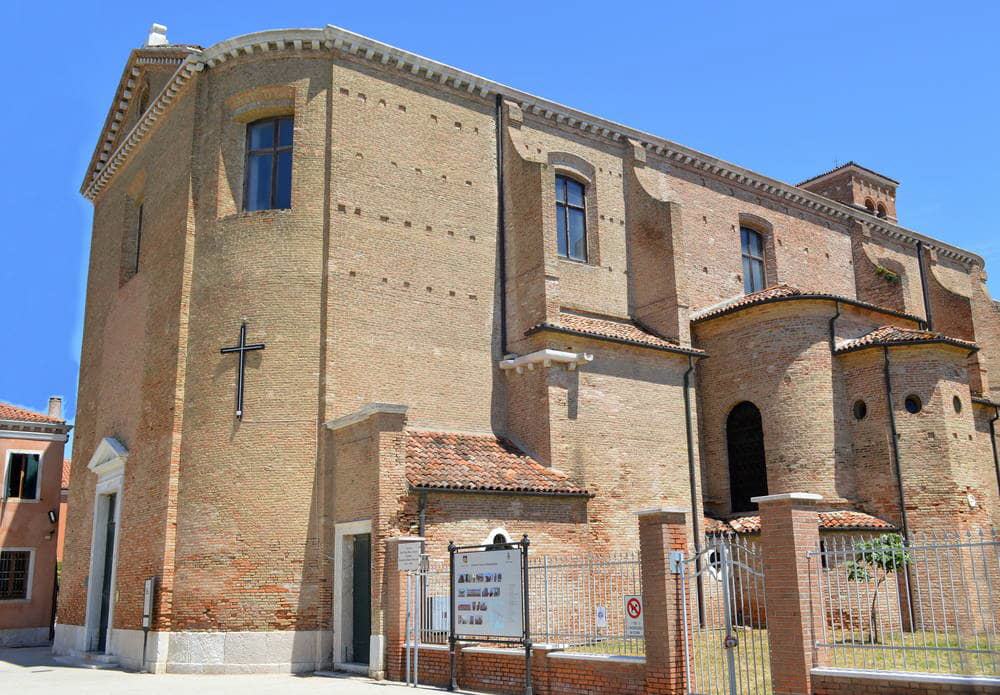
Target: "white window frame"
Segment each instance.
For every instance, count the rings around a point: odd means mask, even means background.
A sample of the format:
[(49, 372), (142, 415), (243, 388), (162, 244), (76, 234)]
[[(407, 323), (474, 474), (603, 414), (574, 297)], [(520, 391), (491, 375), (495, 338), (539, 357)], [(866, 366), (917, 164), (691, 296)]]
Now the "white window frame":
[(501, 534), (507, 539), (506, 542), (510, 543), (514, 542), (513, 537), (506, 529), (507, 528), (500, 526), (502, 527), (497, 527), (490, 531), (482, 543), (483, 546), (493, 545), (493, 540), (496, 535)]
[(35, 566), (36, 554), (36, 548), (22, 547), (0, 547), (0, 551), (9, 552), (29, 552), (29, 558), (26, 589), (26, 597), (17, 599), (0, 599), (0, 604), (8, 605), (11, 604), (23, 604), (30, 603), (32, 599), (33, 578)]
[[(2, 488), (0, 488), (0, 497), (5, 501), (15, 501), (19, 503), (37, 503), (41, 501), (44, 460), (44, 450), (33, 450), (11, 449), (6, 452), (2, 480)], [(36, 478), (35, 498), (12, 497), (10, 498), (6, 497), (7, 485), (11, 461), (13, 454), (35, 454), (39, 456), (38, 472)]]

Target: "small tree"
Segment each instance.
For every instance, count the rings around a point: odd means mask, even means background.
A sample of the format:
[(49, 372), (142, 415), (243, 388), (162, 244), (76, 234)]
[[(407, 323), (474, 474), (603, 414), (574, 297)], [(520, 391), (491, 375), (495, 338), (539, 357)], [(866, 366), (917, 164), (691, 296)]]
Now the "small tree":
[(880, 642), (876, 608), (879, 590), (890, 573), (897, 572), (905, 567), (910, 559), (901, 535), (897, 534), (885, 534), (870, 540), (859, 543), (854, 546), (854, 559), (846, 564), (848, 580), (858, 582), (876, 582), (871, 603), (869, 619), (871, 641), (874, 645)]

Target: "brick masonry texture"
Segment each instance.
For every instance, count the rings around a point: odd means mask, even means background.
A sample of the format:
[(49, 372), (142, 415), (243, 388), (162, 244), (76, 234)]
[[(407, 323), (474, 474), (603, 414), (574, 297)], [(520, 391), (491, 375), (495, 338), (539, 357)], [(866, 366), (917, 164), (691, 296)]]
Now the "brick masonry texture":
[[(336, 525), (372, 521), (373, 634), (384, 634), (385, 539), (423, 529), (431, 553), (440, 558), (449, 540), (478, 542), (497, 526), (531, 536), (539, 553), (597, 553), (639, 544), (636, 510), (675, 505), (720, 516), (730, 513), (725, 421), (734, 405), (749, 399), (762, 411), (769, 492), (818, 492), (830, 509), (856, 510), (900, 524), (899, 489), (893, 469), (881, 347), (835, 355), (834, 347), (886, 325), (915, 330), (926, 316), (916, 247), (871, 229), (870, 215), (844, 220), (730, 178), (662, 157), (625, 138), (614, 141), (501, 99), (502, 125), (497, 129), (494, 95), (434, 82), (358, 54), (289, 45), (277, 51), (254, 50), (195, 72), (94, 197), (94, 215), (60, 622), (85, 625), (96, 477), (86, 468), (101, 438), (114, 437), (129, 450), (122, 495), (114, 628), (138, 629), (144, 578), (160, 577), (154, 630), (333, 630)], [(949, 343), (889, 348), (908, 516), (914, 530), (996, 524), (998, 508), (988, 425), (992, 410), (972, 394), (1000, 396), (988, 375), (1000, 352), (1000, 311), (986, 292), (982, 267), (929, 251), (924, 258), (935, 331), (978, 345), (978, 354)], [(407, 441), (423, 432), (509, 442), (530, 465), (592, 497), (414, 491), (407, 476)], [(295, 116), (291, 209), (242, 212), (246, 123), (277, 114)], [(690, 318), (743, 294), (739, 227), (750, 226), (765, 236), (767, 284), (785, 284), (825, 295), (752, 306), (693, 323)], [(586, 181), (588, 260), (580, 264), (557, 257), (554, 182), (559, 173)], [(588, 353), (594, 360), (572, 370), (556, 364), (518, 372), (498, 369), (499, 359), (545, 349)], [(249, 340), (267, 345), (248, 357), (244, 418), (234, 418), (235, 356), (220, 354), (246, 321)], [(140, 84), (163, 85), (176, 65), (141, 62), (151, 49), (138, 49), (126, 70)], [(497, 132), (504, 149), (505, 258), (498, 257)], [(323, 426), (373, 403), (405, 405), (405, 413), (377, 412), (336, 430)], [(694, 480), (689, 474), (683, 387), (691, 366)], [(138, 273), (131, 273), (135, 226), (141, 204), (143, 223)], [(911, 416), (903, 405), (909, 393), (919, 393), (925, 409)], [(857, 399), (867, 403), (866, 419), (851, 415)], [(124, 121), (142, 124), (133, 99)], [(464, 468), (486, 463), (459, 453)], [(531, 329), (544, 324), (579, 330)]]

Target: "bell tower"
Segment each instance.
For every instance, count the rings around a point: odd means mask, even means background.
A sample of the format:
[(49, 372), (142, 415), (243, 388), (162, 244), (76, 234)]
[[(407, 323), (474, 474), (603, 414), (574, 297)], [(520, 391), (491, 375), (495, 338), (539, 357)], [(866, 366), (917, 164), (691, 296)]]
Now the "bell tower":
[(899, 182), (885, 176), (851, 161), (823, 174), (799, 183), (799, 187), (868, 212), (894, 222), (898, 221), (896, 210), (896, 192)]

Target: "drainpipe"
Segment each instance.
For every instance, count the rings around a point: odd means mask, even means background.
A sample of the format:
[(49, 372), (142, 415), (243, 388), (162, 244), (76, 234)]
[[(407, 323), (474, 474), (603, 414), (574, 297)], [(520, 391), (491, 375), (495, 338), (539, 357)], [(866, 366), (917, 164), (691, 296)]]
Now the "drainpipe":
[(926, 330), (933, 330), (933, 318), (930, 300), (929, 289), (924, 262), (924, 246), (922, 241), (917, 241), (916, 246), (918, 258), (918, 264), (923, 300), (925, 308), (926, 326)]
[(836, 312), (829, 322), (829, 342), (831, 353), (835, 352), (836, 345), (835, 338), (835, 323), (841, 314), (840, 302), (836, 300), (835, 305)]
[(424, 537), (426, 522), (427, 492), (422, 490), (419, 494), (418, 503), (418, 534), (420, 537)]
[(884, 375), (886, 396), (891, 430), (891, 441), (895, 475), (897, 480), (900, 511), (901, 528), (904, 540), (908, 540), (908, 522), (905, 503), (905, 496), (902, 477), (900, 456), (898, 444), (898, 432), (893, 403), (893, 396), (890, 369), (889, 346), (883, 346), (884, 364)]
[(503, 172), (504, 160), (503, 103), (503, 96), (498, 93), (495, 98), (496, 173), (497, 187), (497, 251), (499, 258), (499, 282), (500, 304), (499, 309), (501, 358), (506, 357), (507, 353), (506, 269), (505, 208), (505, 194)]
[(703, 598), (702, 576), (700, 571), (702, 543), (702, 521), (698, 512), (695, 458), (694, 454), (693, 427), (691, 413), (690, 380), (695, 368), (694, 356), (689, 354), (688, 359), (689, 366), (683, 377), (686, 438), (692, 517), (692, 524), (695, 549), (699, 620), (699, 625), (705, 625), (705, 610)]
[(1000, 406), (995, 409), (995, 415), (990, 421), (990, 432), (993, 455), (997, 478), (998, 492), (1000, 492), (1000, 457), (998, 457), (996, 423), (1000, 418)]

